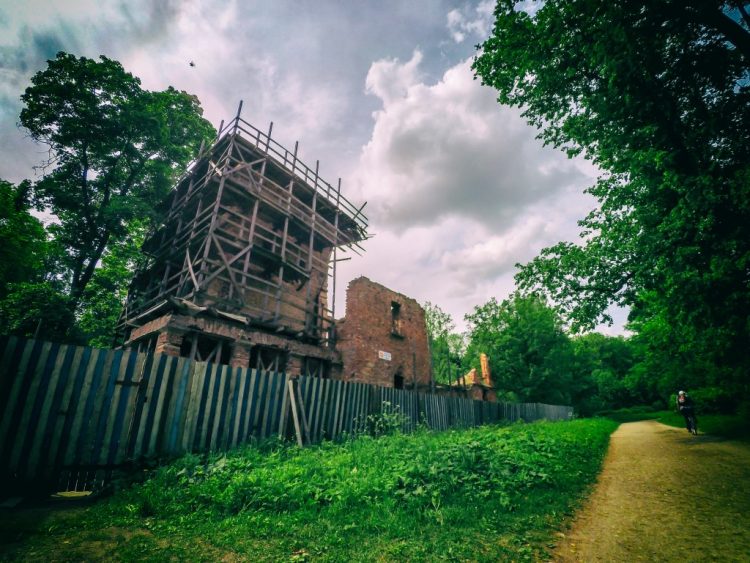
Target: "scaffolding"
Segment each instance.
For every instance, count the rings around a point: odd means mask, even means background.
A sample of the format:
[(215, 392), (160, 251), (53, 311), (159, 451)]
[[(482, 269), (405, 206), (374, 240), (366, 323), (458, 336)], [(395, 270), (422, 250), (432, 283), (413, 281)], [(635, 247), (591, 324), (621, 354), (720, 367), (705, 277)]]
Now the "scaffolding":
[(249, 326), (318, 346), (332, 347), (336, 300), (328, 297), (329, 277), (336, 295), (336, 266), (345, 252), (361, 253), (360, 243), (367, 238), (367, 221), (362, 207), (356, 207), (341, 194), (341, 179), (335, 187), (320, 178), (318, 161), (313, 169), (298, 159), (298, 141), (290, 151), (272, 139), (273, 122), (265, 133), (241, 118), (242, 102), (234, 119), (220, 128), (215, 144), (202, 150), (166, 200), (162, 225), (144, 242), (143, 250), (149, 258), (147, 265), (135, 275), (119, 325), (126, 341), (136, 328), (175, 309), (191, 315), (208, 315), (226, 322)]

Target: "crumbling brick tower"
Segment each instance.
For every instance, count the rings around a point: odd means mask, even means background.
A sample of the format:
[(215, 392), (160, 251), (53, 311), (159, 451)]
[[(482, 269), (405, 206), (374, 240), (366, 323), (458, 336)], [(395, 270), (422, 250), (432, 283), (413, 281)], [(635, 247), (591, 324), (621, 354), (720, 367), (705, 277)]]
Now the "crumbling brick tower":
[(121, 321), (124, 346), (240, 366), (322, 376), (339, 369), (339, 355), (333, 350), (332, 333), (334, 313), (327, 296), (329, 274), (332, 270), (334, 292), (336, 253), (359, 249), (359, 243), (366, 238), (366, 217), (340, 194), (340, 180), (336, 189), (319, 177), (317, 163), (314, 169), (297, 160), (297, 144), (291, 152), (271, 139), (272, 125), (266, 134), (241, 119), (239, 110), (236, 118), (220, 131), (217, 143), (202, 152), (173, 190), (162, 226), (145, 243), (143, 249), (150, 259), (147, 266), (138, 272), (131, 287)]

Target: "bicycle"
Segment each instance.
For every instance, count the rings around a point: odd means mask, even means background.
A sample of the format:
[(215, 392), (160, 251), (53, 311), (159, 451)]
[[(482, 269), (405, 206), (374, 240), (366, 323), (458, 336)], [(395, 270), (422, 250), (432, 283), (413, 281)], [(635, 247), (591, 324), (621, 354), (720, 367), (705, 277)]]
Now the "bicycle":
[(693, 435), (696, 436), (698, 435), (697, 420), (693, 412), (683, 414), (684, 418), (685, 416), (688, 431)]

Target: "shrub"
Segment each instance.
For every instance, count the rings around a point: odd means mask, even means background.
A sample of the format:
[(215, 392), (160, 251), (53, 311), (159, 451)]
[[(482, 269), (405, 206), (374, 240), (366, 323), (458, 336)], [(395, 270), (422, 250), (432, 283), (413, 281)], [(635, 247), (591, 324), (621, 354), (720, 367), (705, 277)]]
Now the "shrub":
[(746, 400), (740, 402), (737, 410), (737, 414), (745, 421), (750, 422), (750, 401)]
[(620, 423), (633, 422), (642, 420), (653, 419), (658, 417), (657, 413), (652, 406), (644, 405), (631, 407), (614, 410), (606, 410), (597, 412), (597, 416), (608, 418)]
[(247, 446), (222, 454), (188, 455), (156, 470), (148, 481), (122, 493), (121, 497), (144, 517), (164, 518), (186, 513), (200, 513), (222, 517), (249, 511), (255, 513), (284, 514), (312, 511), (316, 513), (328, 507), (347, 513), (369, 503), (386, 503), (421, 515), (447, 503), (462, 503), (493, 499), (499, 508), (510, 510), (517, 497), (531, 490), (547, 489), (571, 479), (579, 480), (581, 470), (595, 471), (614, 425), (601, 419), (560, 423), (539, 423), (436, 433), (422, 432), (406, 435), (396, 432), (377, 439), (367, 436), (342, 443), (328, 443), (303, 449), (278, 443), (270, 452), (261, 452), (257, 447)]

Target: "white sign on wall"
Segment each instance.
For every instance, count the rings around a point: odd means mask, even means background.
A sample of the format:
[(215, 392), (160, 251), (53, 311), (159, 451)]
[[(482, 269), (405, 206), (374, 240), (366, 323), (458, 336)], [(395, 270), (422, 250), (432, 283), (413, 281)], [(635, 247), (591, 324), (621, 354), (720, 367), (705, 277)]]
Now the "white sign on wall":
[(378, 355), (379, 359), (382, 359), (386, 361), (391, 361), (392, 357), (390, 352), (382, 351), (378, 351)]

